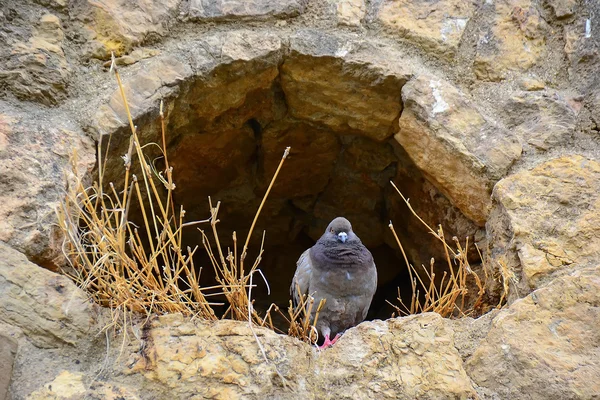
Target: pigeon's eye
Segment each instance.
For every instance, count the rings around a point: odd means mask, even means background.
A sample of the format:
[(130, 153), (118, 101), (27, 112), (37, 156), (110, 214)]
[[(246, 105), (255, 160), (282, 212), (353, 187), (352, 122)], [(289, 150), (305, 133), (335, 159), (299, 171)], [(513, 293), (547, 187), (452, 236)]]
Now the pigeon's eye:
[(334, 229), (332, 227), (330, 230), (331, 233), (334, 233)]

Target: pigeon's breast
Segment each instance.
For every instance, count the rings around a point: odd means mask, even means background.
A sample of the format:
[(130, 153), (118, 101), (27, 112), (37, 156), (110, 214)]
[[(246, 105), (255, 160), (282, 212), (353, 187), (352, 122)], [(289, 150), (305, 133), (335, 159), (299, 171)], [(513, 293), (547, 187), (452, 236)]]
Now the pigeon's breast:
[(338, 244), (325, 246), (318, 243), (312, 248), (310, 253), (314, 268), (323, 270), (334, 269), (368, 269), (373, 262), (372, 254), (360, 243), (356, 245), (350, 244)]

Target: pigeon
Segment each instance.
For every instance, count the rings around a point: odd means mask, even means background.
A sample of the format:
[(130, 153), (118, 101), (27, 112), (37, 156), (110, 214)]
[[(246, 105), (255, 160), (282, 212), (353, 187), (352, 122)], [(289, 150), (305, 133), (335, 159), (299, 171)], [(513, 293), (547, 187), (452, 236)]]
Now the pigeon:
[[(314, 246), (304, 251), (297, 262), (297, 268), (290, 288), (290, 292), (295, 305), (299, 305), (301, 295), (311, 295), (315, 300), (314, 304), (318, 305), (321, 299), (326, 299), (325, 305), (319, 313), (316, 326), (320, 336), (324, 338), (324, 343), (318, 348), (323, 349), (334, 344), (345, 330), (359, 324), (365, 319), (377, 286), (377, 271), (372, 255), (353, 231), (350, 223), (346, 218), (337, 217), (328, 226), (325, 232)], [(317, 307), (315, 305), (311, 311), (311, 321), (314, 321)], [(329, 339), (335, 335), (334, 340)]]

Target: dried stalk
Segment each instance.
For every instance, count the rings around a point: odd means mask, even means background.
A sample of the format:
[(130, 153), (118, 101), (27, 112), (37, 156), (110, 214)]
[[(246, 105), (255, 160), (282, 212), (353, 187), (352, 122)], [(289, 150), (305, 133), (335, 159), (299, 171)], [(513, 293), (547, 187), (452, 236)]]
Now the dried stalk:
[[(468, 259), (467, 250), (469, 246), (468, 236), (463, 247), (458, 239), (454, 236), (455, 248), (450, 247), (445, 239), (443, 228), (439, 226), (437, 231), (430, 227), (414, 210), (409, 201), (400, 191), (393, 182), (390, 182), (401, 197), (411, 212), (443, 246), (447, 268), (440, 282), (436, 284), (434, 264), (434, 259), (431, 259), (429, 270), (422, 265), (422, 270), (425, 280), (423, 280), (415, 267), (410, 264), (397, 234), (391, 221), (389, 227), (403, 255), (404, 260), (409, 272), (412, 292), (410, 306), (404, 304), (398, 288), (398, 297), (399, 305), (391, 304), (399, 315), (406, 315), (427, 312), (436, 312), (444, 317), (469, 315), (481, 306), (485, 292), (485, 286), (477, 274), (472, 271)], [(472, 276), (478, 289), (477, 296), (471, 308), (467, 311), (465, 303), (468, 292), (467, 285), (467, 277)]]
[[(254, 308), (252, 299), (253, 277), (256, 272), (263, 276), (259, 267), (264, 251), (264, 234), (258, 256), (247, 271), (244, 266), (250, 240), (258, 218), (290, 149), (287, 148), (256, 213), (241, 253), (237, 250), (237, 235), (233, 233), (233, 250), (223, 251), (217, 228), (220, 202), (214, 205), (209, 197), (210, 217), (199, 221), (184, 221), (185, 211), (182, 206), (176, 215), (173, 193), (175, 186), (172, 167), (167, 156), (167, 134), (162, 100), (160, 106), (161, 144), (149, 143), (161, 150), (165, 168), (161, 171), (147, 161), (145, 146), (139, 140), (120, 75), (113, 58), (111, 69), (114, 73), (127, 117), (131, 133), (128, 151), (123, 157), (124, 165), (121, 186), (106, 181), (106, 168), (108, 161), (111, 136), (105, 149), (101, 139), (98, 145), (98, 181), (91, 186), (85, 186), (77, 170), (77, 153), (72, 154), (71, 165), (76, 181), (69, 189), (57, 213), (60, 225), (65, 234), (63, 249), (71, 267), (67, 272), (99, 304), (111, 308), (112, 322), (105, 329), (126, 327), (132, 323), (132, 313), (144, 313), (147, 321), (151, 314), (178, 313), (194, 318), (213, 320), (219, 319), (212, 306), (227, 304), (228, 308), (223, 317), (248, 321), (263, 355), (266, 360), (266, 353), (254, 330), (254, 325), (264, 326), (275, 330), (271, 314), (280, 310), (273, 304), (262, 317)], [(199, 248), (184, 247), (184, 228), (207, 223), (211, 226), (213, 246), (204, 231), (200, 230), (203, 244), (215, 273), (217, 285), (201, 287), (199, 281), (202, 269), (194, 266), (194, 256)], [(304, 301), (293, 313), (289, 313), (290, 334), (312, 343), (315, 329), (310, 320), (310, 309)], [(132, 203), (140, 210), (140, 223), (138, 227), (128, 218)], [(222, 296), (226, 302), (210, 302), (210, 297)], [(129, 338), (124, 328), (123, 344)], [(139, 175), (132, 174), (134, 164)]]

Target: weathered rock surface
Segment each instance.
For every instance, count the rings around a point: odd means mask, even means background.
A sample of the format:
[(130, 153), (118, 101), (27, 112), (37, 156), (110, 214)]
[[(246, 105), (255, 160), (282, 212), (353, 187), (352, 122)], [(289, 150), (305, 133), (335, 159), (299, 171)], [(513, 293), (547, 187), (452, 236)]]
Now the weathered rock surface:
[(105, 60), (110, 58), (112, 51), (117, 56), (121, 56), (130, 52), (136, 47), (152, 39), (164, 37), (168, 32), (173, 20), (177, 14), (181, 0), (171, 0), (163, 1), (151, 0), (137, 3), (135, 7), (131, 7), (131, 3), (125, 0), (106, 0), (94, 1), (90, 0), (77, 3), (73, 10), (73, 15), (78, 22), (81, 33), (85, 40), (84, 49), (85, 56)]
[[(193, 56), (189, 58), (183, 54), (166, 55), (157, 57), (140, 66), (136, 64), (139, 72), (123, 83), (133, 118), (137, 119), (158, 111), (160, 98), (171, 99), (178, 94), (177, 102), (173, 105), (168, 100), (165, 105), (178, 111), (175, 115), (168, 114), (170, 124), (178, 133), (182, 126), (200, 122), (204, 125), (196, 126), (196, 131), (206, 130), (211, 122), (228, 110), (237, 108), (243, 105), (249, 93), (255, 90), (268, 88), (277, 73), (276, 68), (282, 43), (275, 35), (256, 33), (244, 30), (211, 35), (189, 45), (193, 48)], [(128, 123), (120, 93), (116, 89), (112, 94), (107, 106), (103, 106), (96, 114), (94, 126), (102, 134), (107, 134), (117, 129), (126, 127)], [(196, 74), (207, 78), (200, 80), (193, 79)], [(240, 119), (236, 123), (241, 124), (247, 121)], [(218, 91), (214, 88), (223, 88), (224, 92)]]
[[(409, 399), (418, 398), (475, 398), (475, 391), (463, 367), (463, 363), (453, 343), (453, 332), (442, 318), (435, 314), (363, 324), (347, 332), (339, 345), (323, 353), (294, 339), (256, 327), (257, 336), (265, 349), (268, 363), (263, 357), (248, 324), (232, 321), (206, 322), (198, 321), (192, 322), (176, 314), (161, 317), (153, 321), (145, 331), (145, 344), (141, 351), (133, 344), (126, 347), (128, 357), (109, 367), (113, 378), (93, 384), (84, 373), (68, 369), (57, 371), (52, 381), (38, 384), (38, 388), (28, 398), (36, 399), (81, 397), (111, 393), (127, 399), (141, 399), (174, 397), (225, 398), (354, 398), (367, 399), (372, 397)], [(355, 368), (357, 364), (362, 365), (362, 372), (357, 375)]]
[[(454, 345), (453, 331), (440, 315), (429, 313), (411, 317), (364, 323), (344, 335), (337, 346), (319, 356), (315, 364), (315, 374), (319, 377), (317, 397), (322, 393), (328, 398), (352, 398), (369, 399), (374, 397), (407, 399), (422, 398), (476, 398), (476, 393), (463, 368), (462, 361)], [(361, 365), (361, 372), (357, 373), (353, 370), (356, 365)]]
[[(0, 341), (18, 352), (0, 353), (0, 378), (10, 377), (10, 398), (111, 398), (144, 399), (209, 396), (216, 398), (593, 398), (598, 391), (598, 336), (590, 327), (598, 326), (598, 172), (600, 120), (598, 2), (569, 0), (425, 1), (303, 0), (259, 1), (127, 1), (3, 0), (0, 5), (0, 268)], [(294, 262), (333, 216), (346, 215), (375, 256), (383, 286), (378, 292), (380, 305), (395, 297), (400, 267), (387, 224), (391, 218), (414, 264), (445, 257), (387, 182), (392, 178), (431, 227), (442, 223), (449, 242), (454, 235), (491, 251), (492, 281), (505, 267), (511, 306), (478, 319), (448, 321), (431, 314), (366, 323), (347, 332), (335, 347), (321, 353), (297, 341), (260, 328), (256, 330), (270, 361), (266, 362), (245, 323), (188, 321), (178, 316), (160, 316), (144, 328), (138, 323), (126, 332), (101, 331), (109, 311), (97, 311), (71, 283), (26, 261), (54, 269), (61, 264), (61, 238), (53, 227), (54, 210), (72, 177), (63, 177), (73, 148), (77, 149), (80, 172), (91, 170), (97, 148), (85, 137), (112, 139), (106, 174), (118, 185), (130, 134), (121, 99), (108, 69), (111, 50), (115, 52), (139, 134), (158, 170), (164, 162), (150, 143), (160, 142), (159, 103), (164, 100), (169, 161), (175, 169), (176, 202), (187, 210), (186, 221), (207, 218), (206, 195), (222, 202), (219, 228), (226, 248), (234, 228), (243, 239), (285, 146), (293, 147), (255, 229), (256, 240), (267, 229), (265, 257), (261, 266), (271, 284), (272, 296), (253, 291), (257, 309), (273, 300), (285, 305)], [(213, 284), (207, 263), (200, 262), (207, 285)], [(186, 239), (192, 247), (198, 244), (197, 234)], [(371, 314), (389, 316), (382, 307)], [(489, 285), (492, 297), (502, 292)], [(576, 152), (584, 155), (551, 159)]]
[[(199, 204), (185, 205), (192, 218), (207, 213), (206, 197), (212, 195), (226, 203), (236, 203), (240, 195), (227, 196), (222, 191), (246, 185), (250, 168), (247, 163), (255, 151), (254, 134), (247, 122), (253, 117), (262, 123), (261, 113), (269, 117), (273, 103), (271, 85), (276, 76), (281, 46), (280, 40), (273, 35), (242, 31), (212, 35), (192, 44), (195, 51), (191, 59), (184, 55), (177, 57), (159, 56), (135, 66), (143, 71), (125, 81), (124, 88), (132, 115), (138, 121), (144, 121), (145, 127), (138, 134), (143, 143), (160, 140), (160, 124), (157, 117), (160, 100), (165, 98), (165, 110), (169, 142), (174, 144), (168, 151), (175, 173), (176, 195), (204, 200)], [(112, 132), (119, 130), (118, 136), (112, 138), (113, 152), (126, 153), (130, 132), (123, 102), (119, 90), (114, 91), (107, 105), (102, 105), (94, 118), (93, 128), (106, 137)], [(107, 168), (109, 179), (116, 180), (123, 171), (122, 162), (113, 157)], [(253, 200), (253, 184), (245, 192), (249, 191)], [(223, 87), (224, 93), (214, 89)]]
[(570, 399), (594, 399), (600, 392), (598, 378), (600, 371), (600, 333), (591, 327), (596, 326), (600, 320), (600, 267), (574, 270), (569, 275), (557, 279), (545, 287), (537, 290), (496, 315), (489, 332), (465, 366), (468, 374), (478, 386), (484, 398)]
[(0, 399), (3, 400), (8, 399), (9, 386), (12, 375), (14, 361), (17, 354), (17, 342), (7, 336), (0, 334)]
[(459, 90), (443, 80), (430, 76), (418, 76), (405, 85), (402, 94), (405, 108), (399, 121), (400, 130), (394, 137), (404, 148), (410, 157), (432, 183), (443, 193), (468, 217), (480, 226), (484, 224), (491, 208), (490, 194), (494, 183), (504, 176), (512, 164), (521, 155), (521, 146), (515, 137), (481, 113), (473, 103)]
[(409, 77), (409, 72), (403, 67), (383, 60), (377, 48), (370, 48), (359, 41), (344, 37), (328, 35), (314, 31), (303, 31), (291, 38), (291, 54), (285, 61), (281, 70), (281, 82), (290, 112), (294, 117), (321, 124), (339, 133), (352, 133), (366, 136), (378, 141), (387, 140), (397, 129), (395, 124), (402, 109), (400, 98), (400, 90)]
[[(102, 326), (93, 324), (97, 311), (92, 309), (84, 294), (65, 278), (32, 265), (22, 255), (4, 246), (2, 251), (4, 263), (0, 264), (0, 322), (12, 324), (23, 331), (15, 364), (10, 392), (13, 399), (125, 398), (132, 399), (205, 397), (224, 398), (401, 398), (591, 398), (598, 391), (595, 382), (598, 372), (598, 333), (589, 327), (599, 324), (600, 267), (578, 268), (504, 309), (477, 319), (446, 320), (432, 313), (380, 321), (366, 322), (347, 331), (334, 347), (321, 351), (288, 337), (263, 328), (254, 328), (268, 360), (264, 358), (247, 323), (232, 321), (211, 322), (187, 319), (178, 314), (154, 317), (146, 327), (136, 323), (124, 344), (122, 334), (109, 334), (108, 348), (102, 349), (104, 338), (96, 343), (96, 351), (81, 352)], [(37, 371), (39, 379), (23, 381)], [(24, 295), (37, 300), (33, 308)], [(23, 307), (11, 300), (21, 299)], [(19, 315), (7, 314), (7, 309)]]
[[(600, 199), (598, 195), (600, 188), (600, 163), (577, 155), (572, 155), (550, 160), (528, 171), (524, 171), (508, 177), (499, 182), (494, 189), (493, 195), (498, 204), (488, 225), (488, 233), (494, 246), (492, 254), (496, 262), (502, 262), (517, 273), (517, 292), (512, 296), (522, 296), (534, 288), (539, 287), (550, 278), (554, 272), (565, 272), (578, 266), (596, 263), (600, 256)], [(511, 283), (511, 292), (515, 287)]]
[(361, 25), (361, 22), (366, 15), (367, 7), (364, 0), (337, 0), (333, 2), (335, 8), (337, 19), (339, 25), (351, 26), (356, 27)]
[(568, 60), (568, 72), (576, 87), (583, 89), (590, 88), (597, 86), (597, 74), (595, 74), (600, 64), (600, 36), (597, 31), (598, 27), (598, 22), (589, 15), (596, 15), (600, 9), (600, 4), (593, 3), (589, 6), (593, 8), (585, 13), (585, 17), (575, 18), (571, 24), (565, 25), (564, 30), (564, 51)]
[(442, 57), (452, 57), (456, 51), (465, 29), (475, 10), (475, 3), (471, 1), (459, 0), (445, 0), (433, 1), (421, 0), (417, 1), (405, 0), (396, 1), (386, 0), (380, 7), (378, 14), (378, 21), (389, 30), (413, 43), (426, 51)]
[(577, 119), (577, 104), (572, 102), (556, 93), (548, 92), (536, 92), (516, 95), (509, 100), (504, 109), (506, 113), (503, 115), (506, 127), (517, 135), (523, 144), (527, 144), (537, 150), (546, 151), (557, 147), (566, 145), (571, 139), (575, 131)]
[(13, 44), (9, 54), (0, 62), (0, 83), (5, 86), (18, 98), (38, 101), (47, 105), (55, 105), (65, 98), (70, 74), (69, 67), (63, 49), (64, 34), (60, 20), (55, 14), (45, 14), (40, 19), (36, 26), (32, 31), (28, 41), (18, 41)]
[[(145, 68), (145, 73), (137, 75), (125, 82), (124, 87), (129, 107), (133, 118), (139, 118), (158, 106), (161, 98), (170, 97), (176, 89), (176, 85), (192, 75), (190, 66), (171, 58), (156, 57), (139, 68)], [(123, 101), (119, 90), (114, 90), (107, 104), (100, 106), (95, 116), (94, 126), (99, 130), (100, 135), (107, 135), (129, 125)], [(143, 135), (148, 135), (147, 130), (139, 132)]]
[(29, 108), (18, 109), (10, 106), (0, 100), (0, 186), (0, 241), (5, 242), (27, 255), (30, 259), (49, 268), (55, 268), (62, 263), (61, 238), (57, 231), (55, 210), (66, 191), (70, 168), (69, 160), (75, 150), (77, 153), (77, 166), (82, 174), (92, 169), (95, 162), (94, 148), (90, 140), (81, 134), (81, 129), (70, 121), (47, 112)]
[(265, 329), (258, 329), (257, 334), (266, 351), (267, 356), (272, 362), (266, 363), (258, 348), (255, 340), (247, 324), (232, 321), (216, 324), (184, 320), (180, 315), (163, 316), (152, 323), (145, 336), (149, 344), (142, 354), (133, 356), (124, 372), (129, 375), (142, 374), (151, 385), (164, 388), (158, 395), (176, 394), (177, 397), (187, 397), (198, 393), (202, 397), (214, 397), (221, 398), (247, 396), (273, 395), (286, 392), (282, 382), (275, 369), (287, 380), (291, 379), (294, 384), (297, 376), (308, 372), (313, 349), (289, 337), (283, 337)]
[(37, 346), (47, 348), (58, 347), (64, 344), (73, 345), (89, 334), (94, 323), (93, 306), (84, 292), (77, 288), (69, 278), (46, 270), (28, 261), (24, 255), (0, 242), (0, 322), (7, 323), (21, 328), (26, 334)]
[[(432, 313), (382, 321), (366, 322), (347, 331), (335, 346), (322, 352), (292, 338), (261, 328), (254, 328), (268, 360), (264, 358), (247, 323), (232, 321), (192, 321), (176, 314), (155, 318), (144, 328), (137, 324), (133, 329), (142, 340), (126, 341), (125, 347), (121, 347), (122, 336), (112, 337), (108, 352), (97, 352), (78, 367), (69, 359), (54, 360), (53, 370), (27, 387), (18, 386), (23, 368), (44, 368), (50, 349), (20, 353), (15, 372), (19, 377), (11, 387), (13, 399), (114, 398), (132, 399), (205, 397), (216, 398), (374, 398), (517, 398), (592, 398), (598, 390), (595, 382), (598, 372), (598, 333), (588, 327), (598, 324), (599, 280), (600, 267), (577, 269), (509, 307), (477, 319), (446, 320)], [(92, 379), (90, 374), (106, 358), (102, 378)]]
[[(427, 180), (423, 173), (411, 160), (409, 156), (399, 143), (393, 140), (392, 144), (398, 160), (396, 167), (396, 175), (393, 179), (394, 183), (409, 201), (413, 209), (429, 226), (435, 227), (441, 224), (446, 235), (446, 240), (450, 241), (455, 236), (463, 240), (468, 237), (471, 244), (468, 254), (473, 264), (480, 263), (480, 258), (472, 243), (476, 243), (482, 248), (486, 248), (485, 244), (481, 242), (485, 235), (485, 230), (477, 225), (467, 217), (442, 194), (436, 186)], [(391, 220), (406, 252), (416, 266), (428, 265), (432, 257), (436, 260), (436, 265), (441, 264), (445, 257), (445, 252), (442, 245), (409, 210), (405, 203), (392, 187), (388, 186), (384, 192), (385, 203), (392, 203), (385, 206), (389, 211)], [(387, 228), (384, 233), (384, 242), (393, 249), (398, 247), (396, 240)]]
[(240, 0), (232, 1), (190, 0), (188, 14), (191, 19), (194, 20), (245, 19), (263, 18), (272, 17), (280, 18), (293, 17), (303, 13), (308, 1), (306, 0), (280, 0), (276, 1), (266, 0), (257, 0), (250, 2)]
[(546, 3), (548, 3), (553, 10), (554, 14), (557, 18), (563, 18), (568, 17), (574, 14), (578, 7), (578, 0), (547, 0)]
[(85, 374), (78, 372), (65, 371), (63, 371), (54, 379), (30, 394), (27, 398), (29, 400), (40, 400), (49, 399), (62, 400), (83, 398), (104, 399), (138, 400), (140, 398), (127, 389), (117, 384), (100, 382), (96, 381), (91, 384)]
[(539, 10), (539, 3), (534, 0), (500, 0), (492, 2), (484, 2), (481, 10), (485, 22), (480, 25), (480, 30), (476, 56), (473, 67), (478, 78), (483, 80), (496, 81), (504, 79), (510, 71), (526, 71), (540, 61), (546, 52), (545, 40), (545, 33), (548, 27)]

